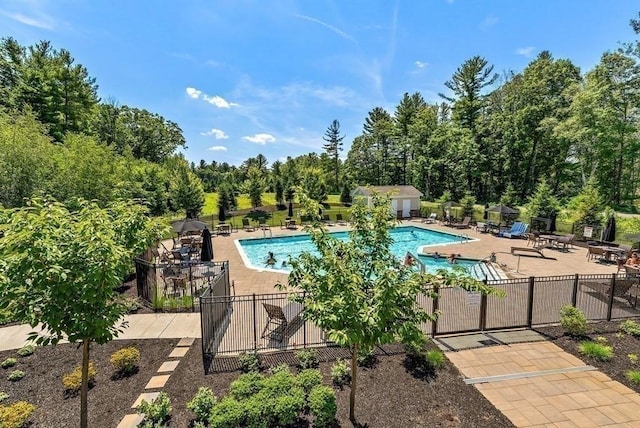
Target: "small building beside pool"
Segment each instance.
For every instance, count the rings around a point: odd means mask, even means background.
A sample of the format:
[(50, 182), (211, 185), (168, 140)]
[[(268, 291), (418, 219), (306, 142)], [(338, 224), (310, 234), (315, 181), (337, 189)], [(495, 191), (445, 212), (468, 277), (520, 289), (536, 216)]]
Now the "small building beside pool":
[(420, 197), (424, 195), (413, 186), (407, 185), (400, 185), (396, 186), (359, 186), (350, 193), (353, 198), (362, 197), (366, 198), (368, 207), (372, 202), (371, 196), (374, 192), (380, 194), (389, 194), (391, 201), (391, 212), (396, 214), (398, 218), (407, 218), (419, 215), (420, 205)]

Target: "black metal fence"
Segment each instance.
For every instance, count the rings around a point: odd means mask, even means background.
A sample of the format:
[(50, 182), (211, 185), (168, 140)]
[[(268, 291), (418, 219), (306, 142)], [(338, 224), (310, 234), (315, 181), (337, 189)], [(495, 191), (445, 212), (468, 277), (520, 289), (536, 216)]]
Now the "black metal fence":
[[(468, 332), (510, 328), (518, 328), (560, 322), (559, 309), (565, 305), (572, 305), (581, 309), (589, 320), (607, 320), (627, 318), (640, 316), (637, 306), (637, 300), (640, 293), (640, 276), (631, 274), (577, 275), (535, 277), (490, 281), (489, 284), (505, 292), (505, 297), (485, 296), (455, 287), (440, 288), (436, 299), (419, 296), (416, 303), (428, 312), (438, 311), (440, 315), (436, 322), (427, 322), (421, 327), (425, 333), (432, 336)], [(216, 355), (236, 354), (242, 352), (277, 351), (330, 344), (322, 330), (302, 316), (293, 321), (275, 326), (276, 334), (272, 334), (273, 320), (268, 311), (268, 304), (284, 309), (289, 302), (286, 293), (225, 296), (223, 289), (206, 291), (200, 298), (202, 324), (203, 354), (205, 361), (210, 361)]]
[(228, 262), (202, 262), (195, 260), (178, 263), (156, 263), (139, 258), (135, 259), (137, 289), (139, 297), (148, 305), (158, 312), (176, 312), (195, 311), (200, 308), (198, 301), (202, 293), (211, 288), (215, 290), (230, 290)]

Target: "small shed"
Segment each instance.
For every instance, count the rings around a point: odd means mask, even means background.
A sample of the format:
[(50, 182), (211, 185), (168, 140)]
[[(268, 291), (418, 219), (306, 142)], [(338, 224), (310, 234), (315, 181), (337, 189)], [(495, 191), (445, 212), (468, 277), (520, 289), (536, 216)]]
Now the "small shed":
[(391, 201), (391, 212), (396, 214), (398, 218), (406, 218), (419, 216), (420, 204), (420, 198), (423, 194), (413, 186), (407, 185), (398, 185), (394, 186), (359, 186), (350, 193), (354, 199), (358, 197), (364, 197), (367, 201), (367, 205), (372, 205), (371, 196), (374, 192), (380, 194), (389, 194)]

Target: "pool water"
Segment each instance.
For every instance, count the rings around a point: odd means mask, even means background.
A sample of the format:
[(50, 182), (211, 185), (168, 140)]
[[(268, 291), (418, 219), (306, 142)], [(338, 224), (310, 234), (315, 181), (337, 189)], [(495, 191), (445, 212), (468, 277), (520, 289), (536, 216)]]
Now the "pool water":
[[(266, 261), (269, 252), (272, 252), (276, 261), (275, 265), (268, 268), (287, 272), (291, 269), (288, 263), (290, 257), (294, 258), (299, 256), (302, 252), (309, 252), (313, 254), (318, 254), (308, 234), (282, 237), (237, 240), (238, 248), (245, 263), (255, 268), (267, 268)], [(461, 242), (461, 236), (410, 226), (393, 228), (390, 232), (393, 242), (390, 249), (397, 258), (403, 259), (408, 251), (417, 256), (419, 247), (457, 243)], [(445, 258), (435, 259), (431, 257), (420, 256), (420, 260), (425, 263), (429, 271), (434, 272), (439, 269), (451, 269), (452, 265), (447, 262)], [(342, 241), (348, 240), (349, 236), (348, 232), (335, 232), (330, 234)], [(471, 266), (477, 262), (473, 260), (459, 260), (456, 265), (464, 267)], [(282, 266), (282, 261), (287, 261), (287, 266)]]

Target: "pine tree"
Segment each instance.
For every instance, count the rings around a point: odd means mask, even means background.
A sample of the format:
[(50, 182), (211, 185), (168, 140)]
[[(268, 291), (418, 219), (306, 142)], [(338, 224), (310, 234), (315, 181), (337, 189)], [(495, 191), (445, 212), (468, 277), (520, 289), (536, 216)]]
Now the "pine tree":
[(345, 137), (345, 135), (340, 136), (340, 124), (338, 120), (333, 120), (333, 121), (326, 131), (323, 140), (328, 142), (323, 147), (328, 155), (334, 160), (334, 188), (337, 192), (339, 188), (339, 152), (342, 151), (342, 141)]

